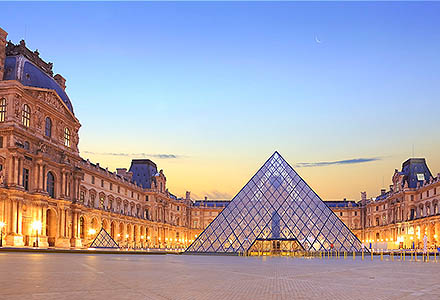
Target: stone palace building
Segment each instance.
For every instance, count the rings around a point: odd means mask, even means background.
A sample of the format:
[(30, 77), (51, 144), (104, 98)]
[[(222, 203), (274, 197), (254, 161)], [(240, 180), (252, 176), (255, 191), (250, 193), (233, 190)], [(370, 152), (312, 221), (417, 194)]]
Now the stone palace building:
[(14, 246), (35, 246), (38, 237), (38, 247), (87, 247), (102, 226), (121, 246), (161, 248), (182, 248), (187, 246), (194, 238), (218, 213), (218, 208), (226, 204), (220, 201), (191, 201), (189, 191), (184, 198), (177, 198), (169, 192), (166, 186), (166, 178), (162, 170), (158, 171), (155, 163), (147, 159), (133, 160), (130, 169), (118, 169), (112, 172), (79, 156), (78, 147), (80, 122), (75, 116), (72, 104), (66, 92), (66, 81), (61, 75), (52, 73), (52, 64), (44, 62), (37, 51), (30, 51), (22, 40), (17, 46), (10, 42), (6, 43), (7, 33), (0, 28), (0, 223), (3, 245)]
[[(66, 80), (59, 74), (53, 75), (52, 63), (47, 63), (40, 58), (38, 52), (29, 50), (23, 40), (17, 45), (6, 41), (7, 33), (0, 28), (0, 226), (3, 246), (35, 246), (44, 247), (88, 247), (102, 226), (120, 246), (158, 248), (186, 248), (195, 238), (219, 214), (229, 201), (191, 200), (189, 191), (181, 199), (168, 192), (165, 174), (149, 159), (133, 160), (129, 169), (121, 168), (113, 172), (79, 156), (78, 146), (80, 122), (75, 116), (72, 104), (66, 92)], [(433, 177), (424, 159), (412, 158), (403, 163), (401, 171), (395, 171), (389, 191), (383, 190), (379, 196), (368, 199), (365, 193), (361, 193), (361, 201), (326, 201), (326, 203), (368, 248), (420, 248), (425, 233), (428, 237), (429, 245), (433, 247), (439, 243), (440, 231), (439, 201), (440, 197), (440, 176)]]

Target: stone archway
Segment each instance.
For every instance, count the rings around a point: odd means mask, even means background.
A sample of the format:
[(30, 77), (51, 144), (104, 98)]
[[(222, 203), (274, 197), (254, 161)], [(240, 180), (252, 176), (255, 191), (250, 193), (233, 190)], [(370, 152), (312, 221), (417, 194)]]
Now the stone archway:
[(81, 239), (84, 239), (85, 237), (85, 230), (86, 226), (85, 224), (85, 220), (84, 216), (80, 216), (79, 223), (79, 234)]
[(115, 241), (116, 239), (116, 232), (117, 230), (116, 225), (114, 221), (111, 222), (110, 231), (110, 235)]
[(46, 212), (46, 234), (48, 242), (49, 247), (54, 247), (56, 242), (57, 228), (57, 217), (56, 212), (52, 209), (48, 209)]

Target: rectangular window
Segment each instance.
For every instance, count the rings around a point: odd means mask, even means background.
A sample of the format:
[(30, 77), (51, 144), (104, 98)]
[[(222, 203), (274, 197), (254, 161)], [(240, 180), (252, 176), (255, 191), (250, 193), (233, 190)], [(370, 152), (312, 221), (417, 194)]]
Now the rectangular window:
[(355, 212), (355, 216), (357, 216), (357, 212)]
[(343, 212), (340, 212), (340, 216), (343, 216)]
[(414, 195), (411, 195), (411, 201), (414, 201)]
[(150, 196), (146, 195), (145, 200), (148, 201), (149, 201), (149, 197)]
[(112, 183), (110, 183), (110, 190), (112, 190)]
[(376, 211), (378, 211), (378, 208), (380, 207), (376, 206)]
[(134, 195), (134, 192), (132, 190), (131, 192), (131, 196), (133, 199)]
[(96, 177), (92, 176), (91, 181), (92, 184), (95, 184), (95, 178)]
[(26, 191), (29, 191), (29, 170), (25, 168), (23, 168), (23, 186)]
[(434, 189), (434, 195), (438, 194), (437, 193), (437, 189), (435, 187)]
[(3, 136), (0, 136), (0, 148), (3, 148)]
[(104, 180), (101, 180), (101, 187), (104, 187)]
[(427, 197), (429, 197), (429, 189), (426, 193)]
[(117, 189), (118, 193), (120, 193), (120, 187), (119, 185)]

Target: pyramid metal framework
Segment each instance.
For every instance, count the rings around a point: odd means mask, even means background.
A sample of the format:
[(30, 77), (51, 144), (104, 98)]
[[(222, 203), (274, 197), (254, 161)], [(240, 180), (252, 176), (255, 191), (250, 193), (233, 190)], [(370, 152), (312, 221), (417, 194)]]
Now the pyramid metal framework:
[(192, 253), (235, 253), (249, 250), (256, 240), (296, 240), (304, 250), (311, 252), (329, 250), (333, 244), (333, 249), (343, 251), (361, 251), (361, 242), (282, 157), (279, 153), (275, 152), (222, 211), (196, 239), (185, 252)]
[(90, 246), (90, 248), (111, 248), (116, 249), (120, 247), (106, 231), (103, 227), (101, 229), (93, 241)]

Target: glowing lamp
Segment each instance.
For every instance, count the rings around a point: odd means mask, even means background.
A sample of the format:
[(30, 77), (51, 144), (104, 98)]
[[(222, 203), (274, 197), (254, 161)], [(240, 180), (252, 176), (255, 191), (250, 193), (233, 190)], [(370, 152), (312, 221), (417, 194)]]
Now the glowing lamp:
[(96, 232), (96, 230), (92, 228), (88, 230), (89, 235), (94, 235)]
[(41, 221), (37, 221), (39, 220), (35, 221), (32, 223), (32, 228), (35, 230), (40, 231), (42, 227), (42, 225)]

